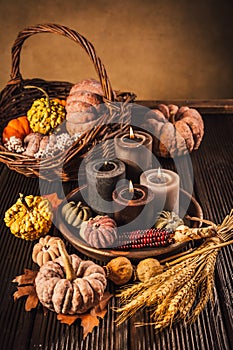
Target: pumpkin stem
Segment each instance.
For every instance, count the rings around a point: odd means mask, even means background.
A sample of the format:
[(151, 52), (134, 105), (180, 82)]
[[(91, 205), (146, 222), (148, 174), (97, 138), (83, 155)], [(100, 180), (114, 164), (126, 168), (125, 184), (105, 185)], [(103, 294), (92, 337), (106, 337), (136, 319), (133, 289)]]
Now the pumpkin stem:
[(26, 211), (30, 213), (31, 212), (30, 208), (27, 203), (23, 194), (19, 193), (20, 200), (23, 206), (25, 207)]
[(174, 113), (170, 113), (169, 121), (174, 125), (175, 123), (175, 114)]
[(66, 279), (70, 280), (68, 281), (73, 281), (76, 277), (76, 275), (74, 271), (73, 267), (71, 263), (70, 257), (67, 252), (65, 246), (64, 242), (62, 240), (58, 240), (58, 245), (59, 251), (64, 263), (64, 267), (66, 275)]
[(28, 85), (23, 87), (27, 89), (32, 88), (37, 89), (41, 91), (45, 96), (46, 102), (46, 108), (50, 108), (50, 101), (49, 96), (45, 90), (40, 87), (36, 86)]

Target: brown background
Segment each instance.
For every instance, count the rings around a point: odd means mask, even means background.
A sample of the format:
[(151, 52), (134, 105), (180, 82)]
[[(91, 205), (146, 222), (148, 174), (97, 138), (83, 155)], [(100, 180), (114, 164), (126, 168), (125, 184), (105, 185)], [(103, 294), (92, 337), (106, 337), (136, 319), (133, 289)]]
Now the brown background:
[[(233, 13), (233, 2), (214, 0), (195, 1), (177, 0), (121, 0), (117, 1), (103, 0), (68, 0), (46, 1), (20, 0), (16, 1), (6, 0), (0, 0), (0, 42), (1, 46), (0, 57), (1, 66), (0, 75), (0, 88), (2, 89), (10, 78), (11, 60), (10, 51), (13, 43), (19, 31), (28, 26), (40, 23), (56, 23), (65, 25), (79, 32), (86, 37), (93, 43), (107, 70), (114, 89), (135, 91), (139, 99), (194, 98), (233, 98), (233, 27), (232, 23)], [(25, 42), (21, 56), (21, 72), (24, 78), (44, 78), (48, 80), (58, 80), (69, 81), (74, 83), (85, 77), (96, 77), (94, 70), (86, 54), (74, 43), (68, 39), (52, 34), (40, 34), (32, 37)]]

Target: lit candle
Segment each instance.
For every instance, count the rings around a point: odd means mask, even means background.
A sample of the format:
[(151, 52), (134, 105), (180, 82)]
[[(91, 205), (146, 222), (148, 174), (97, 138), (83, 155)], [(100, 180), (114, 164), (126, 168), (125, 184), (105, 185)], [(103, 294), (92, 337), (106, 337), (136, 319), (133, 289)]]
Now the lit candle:
[(116, 157), (122, 160), (126, 165), (126, 175), (127, 179), (131, 179), (135, 183), (139, 183), (140, 174), (147, 169), (151, 168), (152, 162), (152, 136), (144, 131), (133, 131), (132, 127), (130, 127), (130, 131), (119, 134), (114, 138), (115, 147), (115, 151)]
[(97, 159), (86, 164), (86, 173), (88, 193), (88, 203), (91, 207), (96, 213), (101, 215), (106, 214), (111, 214), (113, 210), (112, 207), (112, 193), (115, 188), (119, 180), (125, 179), (125, 166), (123, 162), (118, 159), (110, 160)]
[[(114, 210), (114, 218), (118, 225), (118, 231), (130, 231), (136, 229), (141, 229), (151, 227), (155, 221), (154, 208), (153, 202), (154, 198), (153, 192), (145, 186), (137, 184), (133, 186), (131, 180), (128, 186), (124, 185), (116, 188), (113, 192)], [(129, 225), (126, 229), (125, 225)]]
[(140, 183), (145, 186), (151, 189), (155, 195), (155, 209), (158, 213), (163, 210), (172, 211), (179, 215), (179, 197), (180, 183), (180, 179), (178, 174), (172, 171), (165, 169), (161, 170), (160, 168), (158, 169), (151, 169), (146, 171), (141, 175), (140, 179)]

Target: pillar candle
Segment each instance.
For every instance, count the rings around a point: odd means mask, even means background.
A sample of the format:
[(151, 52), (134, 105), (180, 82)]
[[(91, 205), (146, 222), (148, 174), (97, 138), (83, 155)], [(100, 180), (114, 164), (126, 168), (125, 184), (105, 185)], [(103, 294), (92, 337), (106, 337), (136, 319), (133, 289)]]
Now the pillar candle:
[(114, 218), (118, 225), (118, 231), (129, 231), (143, 229), (151, 227), (155, 221), (153, 200), (154, 196), (153, 192), (145, 186), (138, 184), (134, 184), (132, 193), (129, 189), (129, 186), (125, 185), (118, 187), (113, 191), (114, 213)]
[(119, 180), (125, 179), (125, 166), (123, 162), (118, 159), (108, 160), (101, 159), (97, 159), (86, 164), (86, 173), (88, 192), (88, 203), (95, 212), (100, 215), (108, 214), (112, 214), (112, 193), (115, 188)]
[(144, 131), (133, 131), (131, 127), (130, 132), (124, 132), (118, 135), (114, 138), (115, 148), (115, 153), (117, 158), (121, 159), (125, 163), (126, 167), (126, 176), (128, 180), (132, 180), (134, 184), (135, 183), (139, 183), (140, 174), (147, 169), (151, 168), (152, 164), (152, 136)]
[(146, 186), (152, 190), (155, 196), (155, 210), (158, 212), (163, 210), (172, 211), (179, 215), (179, 197), (180, 183), (180, 179), (178, 174), (172, 171), (165, 169), (160, 170), (160, 169), (151, 169), (146, 171), (141, 175), (140, 179), (140, 183)]

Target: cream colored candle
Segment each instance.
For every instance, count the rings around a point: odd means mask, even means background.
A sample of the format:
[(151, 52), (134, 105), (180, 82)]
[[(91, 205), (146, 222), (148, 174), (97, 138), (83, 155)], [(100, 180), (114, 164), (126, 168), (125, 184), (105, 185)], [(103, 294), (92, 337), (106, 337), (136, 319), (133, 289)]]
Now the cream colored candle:
[(158, 213), (163, 210), (172, 211), (179, 215), (179, 200), (180, 180), (179, 175), (171, 170), (163, 169), (161, 171), (160, 167), (159, 169), (151, 169), (146, 171), (141, 175), (140, 180), (140, 184), (147, 186), (150, 190), (154, 192), (155, 196), (155, 209)]

